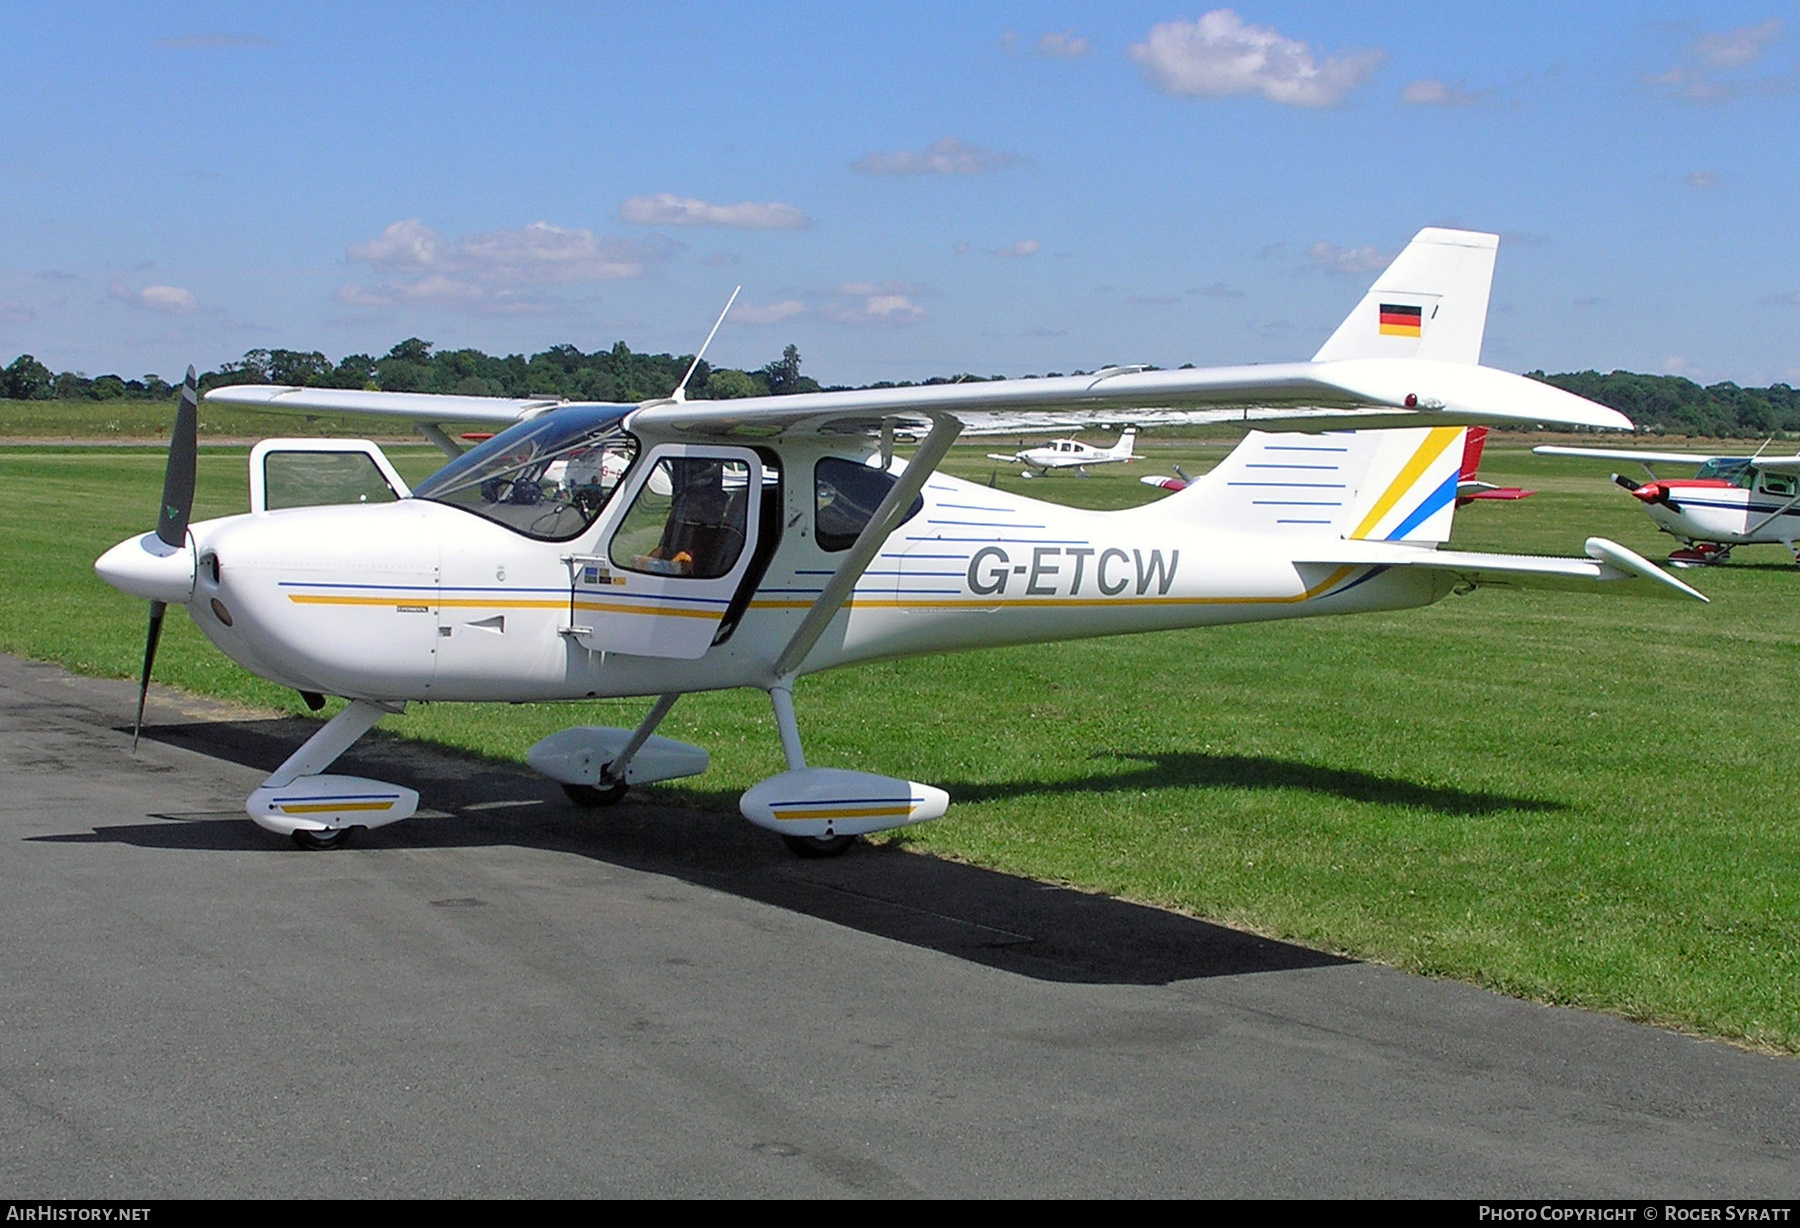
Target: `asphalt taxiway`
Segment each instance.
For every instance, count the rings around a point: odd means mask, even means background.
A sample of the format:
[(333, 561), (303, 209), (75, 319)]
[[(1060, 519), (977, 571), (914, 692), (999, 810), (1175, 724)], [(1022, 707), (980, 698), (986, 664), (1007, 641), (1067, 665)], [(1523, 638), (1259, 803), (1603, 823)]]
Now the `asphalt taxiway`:
[(438, 1196), (1115, 1196), (1792, 1197), (1800, 1180), (1800, 1064), (1573, 1010), (1553, 1009), (1264, 940), (1188, 918), (893, 850), (859, 848), (837, 861), (803, 862), (732, 814), (628, 802), (610, 812), (574, 812), (550, 783), (508, 766), (371, 737), (339, 769), (417, 786), (432, 811), (333, 853), (305, 853), (249, 824), (239, 803), (310, 728), (158, 693), (138, 755), (128, 753), (133, 684), (74, 678), (53, 667), (0, 657), (0, 1188), (13, 1198)]

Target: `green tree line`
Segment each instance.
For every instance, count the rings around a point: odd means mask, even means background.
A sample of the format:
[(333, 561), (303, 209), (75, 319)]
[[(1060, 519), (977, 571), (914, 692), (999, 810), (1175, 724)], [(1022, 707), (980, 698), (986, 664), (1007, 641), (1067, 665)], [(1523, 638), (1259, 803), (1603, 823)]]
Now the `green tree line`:
[(1616, 370), (1606, 375), (1591, 371), (1550, 375), (1537, 370), (1526, 374), (1626, 414), (1643, 432), (1722, 437), (1765, 437), (1781, 433), (1800, 432), (1800, 393), (1783, 382), (1763, 388), (1745, 388), (1729, 381), (1703, 386), (1681, 376), (1647, 375)]
[[(199, 377), (202, 391), (232, 384), (268, 384), (520, 398), (538, 397), (588, 401), (638, 402), (671, 394), (694, 360), (692, 355), (639, 354), (621, 340), (609, 349), (586, 353), (572, 345), (560, 345), (527, 357), (518, 353), (498, 358), (474, 349), (438, 350), (429, 341), (409, 337), (381, 357), (353, 353), (334, 363), (319, 351), (256, 349)], [(75, 371), (53, 374), (31, 354), (17, 356), (0, 374), (0, 396), (15, 400), (105, 401), (123, 399), (164, 399), (175, 389), (158, 374), (130, 380), (111, 374), (91, 378)], [(688, 386), (688, 395), (697, 399), (719, 399), (818, 391), (820, 384), (802, 373), (798, 348), (789, 344), (779, 358), (751, 372), (699, 363)]]
[[(671, 394), (693, 360), (692, 356), (636, 353), (623, 341), (589, 354), (572, 345), (558, 345), (532, 355), (491, 356), (476, 349), (437, 350), (429, 341), (410, 337), (379, 357), (353, 353), (334, 363), (319, 351), (257, 348), (201, 377), (202, 390), (230, 384), (272, 384), (522, 398), (539, 397), (587, 401), (638, 402)], [(1526, 374), (1627, 414), (1644, 432), (1736, 438), (1800, 432), (1800, 393), (1785, 383), (1747, 389), (1729, 381), (1702, 386), (1682, 376), (1588, 371), (1549, 375), (1537, 370)], [(114, 374), (91, 377), (75, 372), (53, 373), (30, 354), (22, 354), (0, 372), (0, 397), (15, 400), (91, 401), (165, 399), (175, 391), (167, 380), (152, 373), (133, 380)], [(818, 391), (822, 385), (802, 373), (798, 349), (790, 343), (779, 358), (753, 371), (699, 364), (687, 390), (694, 399), (721, 399)], [(965, 374), (919, 381), (927, 385), (982, 379)]]

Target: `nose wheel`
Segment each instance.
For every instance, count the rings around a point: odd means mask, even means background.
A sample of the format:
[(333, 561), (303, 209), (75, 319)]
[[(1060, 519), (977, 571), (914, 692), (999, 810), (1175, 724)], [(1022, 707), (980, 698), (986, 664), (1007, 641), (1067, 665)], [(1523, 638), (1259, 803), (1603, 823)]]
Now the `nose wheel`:
[(354, 826), (316, 831), (297, 829), (290, 833), (290, 838), (297, 847), (310, 851), (323, 851), (345, 847), (352, 842), (359, 828)]

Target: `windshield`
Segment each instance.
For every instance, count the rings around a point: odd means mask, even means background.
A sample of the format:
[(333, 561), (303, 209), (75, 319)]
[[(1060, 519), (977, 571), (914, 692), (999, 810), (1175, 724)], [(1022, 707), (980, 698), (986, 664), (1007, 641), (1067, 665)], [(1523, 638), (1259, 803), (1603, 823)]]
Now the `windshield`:
[(1742, 477), (1747, 477), (1748, 460), (1744, 458), (1714, 458), (1703, 463), (1695, 472), (1695, 479), (1711, 479), (1734, 481)]
[(454, 460), (415, 489), (414, 496), (461, 508), (539, 540), (568, 540), (592, 526), (637, 452), (637, 442), (619, 425), (631, 406), (575, 405), (562, 408), (506, 430)]

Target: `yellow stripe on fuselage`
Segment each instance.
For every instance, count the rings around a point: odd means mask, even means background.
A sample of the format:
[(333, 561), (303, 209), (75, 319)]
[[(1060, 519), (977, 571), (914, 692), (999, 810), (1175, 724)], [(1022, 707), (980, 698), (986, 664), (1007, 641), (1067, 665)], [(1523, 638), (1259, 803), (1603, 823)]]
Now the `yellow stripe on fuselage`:
[[(296, 604), (341, 606), (432, 607), (443, 609), (532, 609), (567, 610), (571, 604), (566, 600), (550, 599), (447, 599), (421, 598), (414, 600), (381, 597), (290, 594), (289, 601)], [(697, 610), (684, 608), (646, 607), (577, 600), (573, 606), (578, 610), (719, 620), (724, 615), (722, 610)], [(653, 596), (644, 600), (657, 600)]]
[[(845, 602), (845, 608), (885, 609), (1096, 608), (1114, 607), (1294, 604), (1311, 600), (1338, 584), (1358, 568), (1349, 565), (1338, 567), (1322, 581), (1297, 594), (1282, 596), (1203, 596), (1020, 598), (997, 596), (998, 600), (976, 595), (964, 598), (929, 600), (859, 596)], [(643, 607), (612, 603), (576, 600), (575, 610), (717, 620), (723, 617), (723, 611), (662, 607)], [(504, 600), (450, 599), (436, 602), (428, 599), (417, 604), (449, 608), (567, 610), (568, 602), (552, 600)], [(290, 601), (301, 605), (403, 606), (415, 603), (391, 598), (289, 594)], [(815, 603), (802, 599), (753, 599), (748, 607), (759, 610), (805, 610)]]

